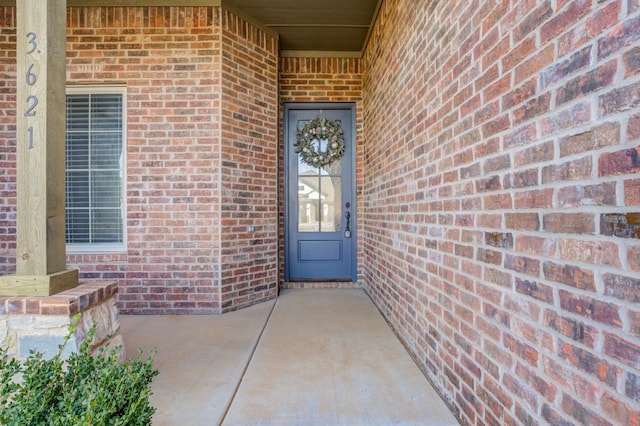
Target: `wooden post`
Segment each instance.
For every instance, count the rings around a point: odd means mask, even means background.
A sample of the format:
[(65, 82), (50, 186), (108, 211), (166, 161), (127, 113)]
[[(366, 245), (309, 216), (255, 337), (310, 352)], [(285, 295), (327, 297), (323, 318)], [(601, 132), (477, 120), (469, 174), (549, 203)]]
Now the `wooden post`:
[(17, 234), (16, 275), (0, 277), (0, 295), (30, 296), (37, 295), (50, 295), (78, 285), (78, 270), (66, 270), (65, 212), (66, 62), (66, 0), (19, 0), (17, 4)]

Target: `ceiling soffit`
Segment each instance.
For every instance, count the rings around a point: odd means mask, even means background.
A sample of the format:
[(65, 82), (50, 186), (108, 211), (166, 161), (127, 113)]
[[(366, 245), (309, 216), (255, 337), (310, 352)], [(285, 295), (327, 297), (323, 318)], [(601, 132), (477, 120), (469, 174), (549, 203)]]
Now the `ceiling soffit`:
[[(72, 7), (87, 6), (222, 6), (270, 32), (279, 34), (281, 52), (281, 56), (314, 56), (361, 57), (382, 0), (205, 0), (67, 0), (67, 5)], [(0, 6), (15, 6), (15, 0), (0, 0)]]
[(382, 0), (263, 0), (223, 0), (223, 5), (230, 5), (235, 9), (252, 17), (264, 26), (277, 32), (280, 36), (281, 56), (353, 56), (360, 57), (368, 39), (370, 30)]

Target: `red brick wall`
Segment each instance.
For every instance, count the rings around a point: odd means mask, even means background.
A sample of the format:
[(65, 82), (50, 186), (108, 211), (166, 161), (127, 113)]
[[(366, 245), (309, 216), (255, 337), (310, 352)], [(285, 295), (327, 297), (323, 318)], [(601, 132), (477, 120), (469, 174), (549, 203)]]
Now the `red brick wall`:
[[(229, 235), (237, 231), (229, 221), (240, 219), (228, 213), (231, 203), (238, 197), (232, 191), (249, 192), (276, 185), (275, 153), (270, 160), (256, 161), (260, 149), (275, 152), (276, 139), (275, 109), (277, 92), (273, 40), (253, 39), (254, 29), (238, 22), (239, 35), (235, 36), (227, 13), (222, 20), (220, 7), (104, 7), (100, 8), (68, 8), (68, 82), (93, 84), (111, 82), (126, 84), (128, 107), (126, 216), (128, 237), (126, 252), (113, 254), (69, 254), (69, 265), (79, 269), (82, 277), (118, 279), (119, 283), (119, 306), (124, 313), (217, 313), (246, 305), (275, 294), (276, 243), (275, 228), (255, 234), (264, 242), (241, 240), (236, 251), (250, 251), (248, 264), (234, 253)], [(15, 251), (15, 114), (15, 20), (13, 8), (0, 8), (0, 77), (0, 135), (0, 161), (4, 167), (0, 173), (0, 215), (2, 239), (0, 243), (0, 272), (13, 272)], [(253, 129), (244, 128), (239, 136), (231, 120), (222, 127), (224, 109), (241, 97), (266, 100), (269, 105), (245, 115), (256, 121)], [(229, 54), (248, 62), (255, 68), (271, 61), (271, 69), (258, 70), (268, 82), (258, 88), (252, 75), (233, 76), (221, 66)], [(230, 181), (232, 161), (238, 163), (252, 163), (255, 170), (247, 173), (253, 186), (245, 190)], [(253, 221), (276, 221), (275, 207), (270, 211), (262, 211), (265, 200), (251, 195), (243, 205), (255, 208), (257, 213), (246, 214)], [(251, 149), (232, 153), (240, 144), (251, 142)], [(222, 79), (234, 77), (232, 85)], [(242, 293), (252, 287), (250, 296)], [(226, 47), (236, 49), (227, 54)], [(248, 273), (237, 273), (247, 267)]]
[[(221, 286), (223, 311), (238, 309), (276, 296), (278, 287), (277, 264), (277, 203), (278, 195), (277, 172), (278, 126), (277, 83), (278, 40), (228, 12), (222, 12), (223, 41), (222, 68), (222, 143), (221, 168), (222, 182), (221, 205)], [(249, 225), (255, 228), (255, 232), (248, 232)]]
[[(284, 151), (283, 110), (284, 103), (291, 102), (350, 102), (356, 104), (356, 166), (357, 226), (361, 226), (360, 219), (360, 213), (362, 206), (362, 147), (363, 143), (362, 134), (362, 91), (363, 77), (362, 60), (353, 58), (323, 58), (287, 57), (280, 59), (279, 72), (280, 114), (280, 144), (278, 153), (280, 164), (284, 164)], [(284, 198), (279, 199), (280, 219), (280, 281), (284, 287), (344, 287), (350, 285), (345, 283), (284, 283)], [(358, 232), (358, 276), (360, 281), (362, 274), (362, 235)], [(284, 195), (284, 169), (281, 169), (279, 179), (280, 193)]]
[(640, 160), (640, 5), (637, 0), (441, 1), (385, 0), (366, 52), (363, 100), (364, 120), (364, 214), (365, 286), (433, 382), (454, 407), (463, 424), (640, 424)]
[(0, 7), (0, 271), (15, 272), (16, 226), (15, 206), (17, 201), (16, 196), (16, 123), (15, 114), (16, 92), (16, 52), (15, 23), (17, 18), (15, 14), (15, 8)]
[(219, 274), (217, 241), (219, 237), (219, 207), (216, 201), (220, 186), (216, 176), (219, 165), (219, 78), (214, 58), (221, 47), (218, 10), (211, 8), (184, 8), (147, 7), (143, 8), (70, 8), (68, 15), (68, 73), (70, 82), (86, 82), (121, 81), (126, 83), (128, 100), (127, 181), (127, 250), (125, 254), (104, 258), (98, 255), (72, 255), (69, 260), (85, 276), (104, 277), (103, 268), (114, 268), (108, 275), (120, 280), (119, 302), (123, 312), (148, 313), (168, 313), (213, 312), (219, 309)]

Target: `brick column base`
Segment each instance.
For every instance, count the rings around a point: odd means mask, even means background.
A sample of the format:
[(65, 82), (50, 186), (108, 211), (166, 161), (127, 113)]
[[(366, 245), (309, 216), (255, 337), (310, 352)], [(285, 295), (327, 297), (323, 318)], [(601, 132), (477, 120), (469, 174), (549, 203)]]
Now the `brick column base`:
[(73, 334), (63, 350), (64, 357), (78, 350), (80, 344), (85, 341), (87, 332), (95, 323), (96, 330), (92, 344), (93, 352), (103, 347), (108, 350), (118, 349), (120, 358), (124, 360), (125, 352), (118, 319), (118, 313), (115, 301), (118, 289), (117, 283), (110, 281), (82, 281), (78, 287), (51, 296), (27, 297), (0, 297), (0, 346), (8, 350), (9, 355), (21, 359), (26, 359), (32, 349), (43, 353), (47, 359), (56, 354), (68, 333), (69, 327), (78, 318)]

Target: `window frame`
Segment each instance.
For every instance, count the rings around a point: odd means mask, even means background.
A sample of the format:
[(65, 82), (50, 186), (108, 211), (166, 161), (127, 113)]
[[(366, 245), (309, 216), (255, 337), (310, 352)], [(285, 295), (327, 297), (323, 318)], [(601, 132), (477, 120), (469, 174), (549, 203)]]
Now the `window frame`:
[[(97, 253), (125, 253), (127, 245), (127, 199), (126, 195), (127, 181), (127, 152), (128, 148), (127, 141), (127, 93), (126, 86), (122, 85), (71, 85), (66, 87), (65, 100), (67, 95), (98, 95), (102, 94), (119, 95), (122, 97), (122, 133), (121, 137), (122, 145), (122, 165), (121, 169), (122, 177), (121, 181), (122, 183), (121, 191), (122, 199), (121, 205), (122, 225), (122, 242), (118, 243), (66, 243), (67, 254)], [(66, 156), (65, 158), (65, 175), (66, 173)], [(65, 230), (67, 225), (65, 218)], [(66, 123), (65, 125), (65, 135), (66, 133)], [(66, 106), (65, 108), (65, 117), (66, 115)], [(66, 200), (65, 202), (65, 211), (66, 209)]]

